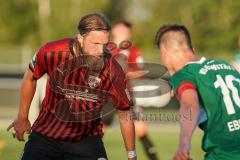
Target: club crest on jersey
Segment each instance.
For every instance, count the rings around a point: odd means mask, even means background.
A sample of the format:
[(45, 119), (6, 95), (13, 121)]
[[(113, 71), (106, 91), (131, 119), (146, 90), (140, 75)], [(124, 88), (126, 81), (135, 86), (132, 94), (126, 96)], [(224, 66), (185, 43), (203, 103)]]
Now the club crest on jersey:
[(98, 77), (90, 75), (88, 81), (89, 86), (92, 88), (96, 88), (101, 81), (102, 80)]

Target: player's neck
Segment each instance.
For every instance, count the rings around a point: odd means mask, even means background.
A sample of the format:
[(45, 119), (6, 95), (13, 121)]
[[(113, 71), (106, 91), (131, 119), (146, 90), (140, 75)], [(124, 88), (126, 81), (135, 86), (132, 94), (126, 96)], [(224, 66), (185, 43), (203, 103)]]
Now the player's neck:
[(187, 55), (189, 56), (187, 57), (184, 65), (185, 65), (190, 62), (194, 61), (198, 61), (199, 60), (196, 55), (192, 54), (189, 54), (191, 55)]
[(183, 68), (186, 64), (192, 61), (196, 61), (197, 59), (197, 57), (192, 53), (185, 53), (183, 54), (179, 54), (183, 56), (176, 57), (178, 58), (177, 61), (175, 61), (172, 68), (173, 68), (173, 75), (176, 71), (177, 72)]

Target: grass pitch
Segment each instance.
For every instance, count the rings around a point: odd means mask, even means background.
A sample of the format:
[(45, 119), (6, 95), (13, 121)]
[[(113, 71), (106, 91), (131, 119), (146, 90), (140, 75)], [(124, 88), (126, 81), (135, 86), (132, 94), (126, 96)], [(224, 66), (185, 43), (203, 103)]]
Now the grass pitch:
[[(173, 156), (176, 150), (178, 145), (179, 133), (178, 125), (176, 123), (172, 124), (149, 124), (149, 134), (151, 139), (154, 143), (156, 147), (157, 153), (161, 160), (170, 160)], [(106, 129), (104, 137), (104, 142), (107, 152), (108, 156), (110, 160), (122, 160), (127, 159), (125, 150), (119, 127), (116, 125)], [(2, 129), (0, 131), (0, 139), (1, 139), (0, 143), (3, 147), (0, 152), (0, 160), (18, 160), (21, 153), (25, 143), (19, 142), (12, 138), (12, 134)], [(201, 142), (202, 132), (198, 128), (193, 137), (192, 144), (191, 155), (194, 160), (202, 160), (205, 154), (201, 150)], [(138, 160), (147, 160), (147, 158), (140, 143), (138, 139), (136, 144), (137, 148)]]

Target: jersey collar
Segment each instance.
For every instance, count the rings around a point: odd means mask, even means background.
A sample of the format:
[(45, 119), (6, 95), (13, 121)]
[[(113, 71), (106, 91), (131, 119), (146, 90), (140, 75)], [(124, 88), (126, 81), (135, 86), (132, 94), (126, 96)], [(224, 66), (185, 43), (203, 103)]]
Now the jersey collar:
[(207, 59), (204, 57), (203, 56), (200, 60), (196, 61), (191, 61), (185, 64), (185, 65), (192, 64), (201, 64)]

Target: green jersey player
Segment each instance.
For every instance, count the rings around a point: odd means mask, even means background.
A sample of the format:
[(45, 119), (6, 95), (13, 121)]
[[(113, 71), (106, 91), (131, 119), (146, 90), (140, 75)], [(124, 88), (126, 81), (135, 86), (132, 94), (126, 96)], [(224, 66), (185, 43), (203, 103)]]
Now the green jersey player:
[(178, 149), (173, 159), (176, 160), (187, 160), (191, 159), (189, 154), (191, 139), (193, 132), (198, 124), (204, 132), (202, 143), (202, 147), (205, 152), (205, 160), (235, 160), (240, 159), (240, 92), (240, 75), (237, 71), (224, 61), (212, 60), (204, 58), (198, 59), (194, 54), (189, 33), (186, 27), (178, 24), (169, 24), (161, 27), (156, 36), (156, 43), (160, 50), (160, 54), (162, 62), (167, 68), (171, 77), (170, 82), (174, 91), (178, 96), (180, 103), (180, 141)]

